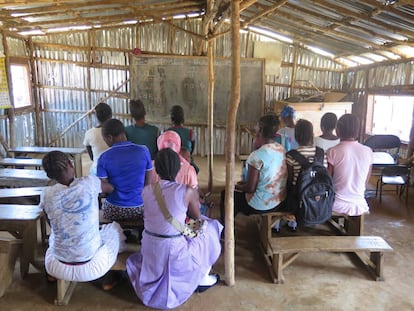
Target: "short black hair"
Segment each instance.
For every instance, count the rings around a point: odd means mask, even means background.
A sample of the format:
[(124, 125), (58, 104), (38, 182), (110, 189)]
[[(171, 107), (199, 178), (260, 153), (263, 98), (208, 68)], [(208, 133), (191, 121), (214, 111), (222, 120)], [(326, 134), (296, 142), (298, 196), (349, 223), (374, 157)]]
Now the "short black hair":
[(299, 119), (301, 120), (298, 120), (295, 126), (295, 138), (299, 146), (308, 146), (313, 145), (313, 136), (314, 138), (313, 130), (313, 126), (311, 122), (307, 120), (303, 119)]
[(275, 114), (267, 114), (269, 115), (262, 116), (259, 120), (259, 127), (261, 132), (261, 136), (264, 138), (274, 138), (276, 133), (278, 130), (280, 126), (280, 122), (279, 117)]
[(174, 181), (180, 169), (181, 165), (180, 159), (177, 153), (172, 150), (173, 149), (168, 148), (164, 148), (156, 154), (154, 163), (156, 171), (160, 178), (164, 180)]
[(135, 120), (140, 120), (144, 118), (146, 114), (146, 111), (144, 106), (141, 100), (137, 99), (132, 99), (131, 101), (130, 99), (129, 106), (131, 115), (134, 119)]
[(360, 122), (359, 117), (353, 114), (343, 114), (339, 119), (337, 123), (337, 134), (340, 139), (356, 139), (358, 136), (360, 126)]
[(103, 102), (100, 103), (95, 106), (95, 110), (96, 116), (99, 122), (102, 123), (107, 120), (111, 118), (112, 118), (112, 111), (111, 107), (107, 104)]
[(42, 160), (42, 165), (48, 177), (52, 179), (59, 180), (62, 176), (68, 165), (70, 159), (68, 155), (60, 151), (51, 151), (44, 156)]
[(328, 112), (324, 114), (321, 119), (320, 124), (321, 129), (327, 131), (331, 132), (336, 128), (337, 118), (336, 114), (335, 114), (331, 112)]
[(123, 133), (125, 133), (125, 128), (123, 124), (120, 120), (116, 119), (112, 119), (105, 121), (102, 125), (102, 134), (104, 137), (109, 136), (117, 137), (118, 136)]
[(170, 113), (170, 117), (173, 124), (178, 125), (179, 125), (184, 123), (184, 112), (183, 108), (179, 105), (174, 105), (171, 109)]

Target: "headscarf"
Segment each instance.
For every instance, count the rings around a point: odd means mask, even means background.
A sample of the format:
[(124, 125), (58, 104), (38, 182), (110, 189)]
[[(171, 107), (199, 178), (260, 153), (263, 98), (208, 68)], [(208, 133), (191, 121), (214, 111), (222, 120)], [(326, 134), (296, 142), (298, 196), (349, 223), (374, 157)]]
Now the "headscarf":
[(181, 139), (178, 133), (177, 133), (173, 131), (165, 131), (159, 136), (157, 140), (157, 144), (158, 150), (163, 150), (161, 149), (169, 148), (176, 152), (178, 154), (180, 153), (181, 145)]
[(285, 105), (282, 110), (280, 114), (281, 117), (286, 118), (290, 117), (295, 118), (296, 116), (296, 112), (294, 108), (288, 105)]

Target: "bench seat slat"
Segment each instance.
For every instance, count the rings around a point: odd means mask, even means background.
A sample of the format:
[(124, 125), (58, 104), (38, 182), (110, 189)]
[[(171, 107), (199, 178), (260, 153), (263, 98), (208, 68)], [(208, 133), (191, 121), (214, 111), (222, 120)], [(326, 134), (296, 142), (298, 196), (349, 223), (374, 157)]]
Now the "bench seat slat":
[(323, 251), (334, 252), (354, 252), (358, 250), (363, 251), (368, 251), (372, 252), (377, 251), (392, 251), (392, 247), (382, 238), (377, 236), (299, 236), (295, 237), (284, 237), (272, 239), (270, 243), (273, 253), (311, 252)]

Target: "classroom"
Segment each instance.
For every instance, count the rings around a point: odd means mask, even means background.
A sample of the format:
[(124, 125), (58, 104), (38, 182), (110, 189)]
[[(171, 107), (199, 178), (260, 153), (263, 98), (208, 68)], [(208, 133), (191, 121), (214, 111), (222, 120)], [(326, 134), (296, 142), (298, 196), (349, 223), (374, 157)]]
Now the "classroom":
[[(39, 1), (0, 1), (0, 305), (8, 310), (59, 310), (65, 308), (88, 310), (148, 310), (152, 308), (187, 310), (414, 310), (414, 262), (413, 174), (411, 169), (414, 140), (414, 4), (408, 0), (318, 0), (164, 1), (43, 0)], [(42, 163), (42, 158), (51, 151), (59, 150), (67, 167), (75, 180), (101, 180), (110, 193), (119, 189), (106, 183), (103, 159), (91, 158), (92, 151), (84, 135), (91, 129), (98, 129), (108, 146), (133, 142), (129, 129), (140, 125), (134, 115), (143, 114), (146, 124), (156, 127), (158, 139), (174, 127), (186, 126), (191, 132), (189, 170), (195, 171), (201, 201), (207, 193), (211, 204), (207, 214), (216, 230), (218, 258), (213, 261), (211, 273), (220, 276), (213, 285), (201, 282), (185, 299), (169, 307), (148, 303), (127, 279), (128, 256), (114, 255), (115, 263), (109, 269), (124, 277), (109, 291), (97, 281), (52, 280), (44, 269), (52, 230), (43, 199), (59, 178), (52, 178), (55, 166)], [(313, 137), (324, 136), (320, 122), (325, 113), (332, 113), (337, 119), (350, 114), (358, 118), (358, 130), (353, 140), (373, 154), (363, 199), (370, 211), (355, 215), (334, 212), (325, 223), (312, 226), (290, 226), (292, 213), (278, 212), (256, 215), (232, 214), (239, 209), (233, 190), (241, 190), (239, 181), (250, 176), (258, 135), (264, 133), (263, 116), (277, 118), (278, 127), (287, 126), (284, 116), (287, 107), (293, 110), (296, 124), (303, 119), (313, 126)], [(138, 231), (131, 253), (142, 251), (140, 238), (150, 234), (140, 211), (139, 221), (120, 221), (123, 232), (133, 239)], [(146, 159), (139, 162), (147, 185), (147, 171), (158, 165), (149, 146)], [(111, 110), (111, 127), (97, 118), (102, 102)], [(181, 106), (185, 117), (179, 125), (174, 124), (172, 110)], [(110, 197), (93, 202), (101, 211), (112, 205)], [(333, 175), (333, 153), (325, 152), (328, 170)], [(100, 214), (95, 223), (109, 229), (110, 221)], [(113, 141), (124, 126), (127, 140)], [(165, 145), (179, 154), (182, 168), (184, 156), (165, 140)], [(288, 159), (286, 177), (291, 173)], [(398, 186), (389, 177), (398, 177)], [(222, 198), (222, 191), (233, 194)], [(132, 205), (141, 209), (143, 202)], [(119, 163), (129, 161), (126, 155)]]

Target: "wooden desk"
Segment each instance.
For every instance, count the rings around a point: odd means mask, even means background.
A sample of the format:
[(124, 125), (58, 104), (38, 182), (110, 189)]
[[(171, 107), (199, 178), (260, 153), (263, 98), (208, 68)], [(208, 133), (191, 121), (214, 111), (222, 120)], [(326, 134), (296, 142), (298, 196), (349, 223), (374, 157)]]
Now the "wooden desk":
[(41, 170), (35, 170), (13, 169), (0, 169), (0, 187), (24, 187), (43, 186), (47, 186), (50, 180), (47, 176), (45, 171)]
[(8, 150), (16, 155), (14, 156), (25, 154), (45, 154), (51, 151), (57, 150), (72, 156), (74, 160), (75, 166), (75, 173), (77, 177), (82, 177), (82, 164), (81, 155), (87, 150), (84, 148), (79, 148), (57, 147), (48, 147), (28, 146), (25, 147), (17, 147), (11, 148)]
[(41, 168), (42, 164), (42, 159), (29, 159), (11, 158), (0, 158), (0, 166), (12, 167), (15, 168), (19, 166), (22, 167), (34, 167), (37, 169)]
[(20, 268), (21, 276), (24, 277), (28, 272), (30, 263), (34, 264), (35, 254), (37, 246), (37, 222), (43, 215), (42, 209), (36, 205), (20, 205), (0, 204), (0, 231), (7, 231), (17, 238), (23, 240), (22, 250), (22, 254), (20, 262)]

